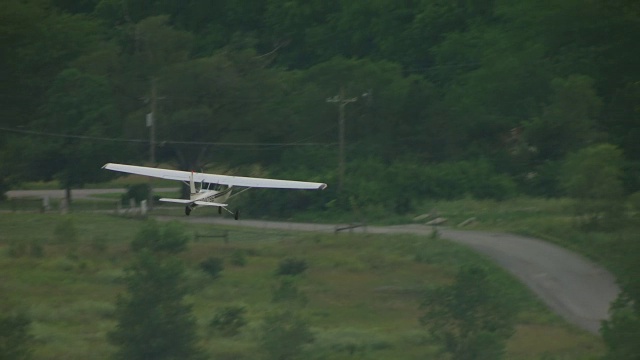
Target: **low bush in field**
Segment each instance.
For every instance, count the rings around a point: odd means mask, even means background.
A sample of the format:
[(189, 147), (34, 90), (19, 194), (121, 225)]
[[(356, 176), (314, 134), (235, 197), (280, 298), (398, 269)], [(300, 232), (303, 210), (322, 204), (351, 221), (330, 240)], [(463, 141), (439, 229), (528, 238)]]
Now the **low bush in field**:
[(246, 312), (246, 308), (243, 306), (231, 305), (220, 308), (216, 311), (214, 318), (210, 321), (209, 326), (218, 333), (224, 336), (236, 336), (247, 323), (245, 316)]
[(276, 275), (288, 275), (293, 276), (298, 275), (304, 272), (308, 267), (306, 260), (290, 258), (286, 258), (280, 262), (278, 267), (276, 271)]
[(221, 272), (224, 270), (224, 263), (223, 259), (215, 257), (210, 257), (200, 263), (200, 268), (205, 272), (215, 278), (219, 277)]

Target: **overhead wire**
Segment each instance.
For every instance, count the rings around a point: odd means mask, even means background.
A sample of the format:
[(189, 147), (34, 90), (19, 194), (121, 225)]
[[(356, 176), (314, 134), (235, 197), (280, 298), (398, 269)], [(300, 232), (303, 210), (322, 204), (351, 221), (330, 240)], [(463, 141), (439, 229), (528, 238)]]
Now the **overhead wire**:
[[(167, 144), (186, 145), (207, 146), (240, 147), (268, 147), (266, 148), (301, 146), (331, 146), (337, 143), (305, 142), (305, 141), (326, 133), (332, 129), (329, 129), (325, 131), (294, 142), (266, 143), (268, 142), (217, 142), (195, 141), (167, 140), (156, 140), (156, 144)], [(50, 132), (4, 127), (0, 126), (0, 131), (22, 134), (27, 135), (63, 138), (98, 141), (118, 142), (129, 143), (149, 143), (151, 139), (140, 139), (109, 137), (104, 137), (85, 135), (66, 134)]]

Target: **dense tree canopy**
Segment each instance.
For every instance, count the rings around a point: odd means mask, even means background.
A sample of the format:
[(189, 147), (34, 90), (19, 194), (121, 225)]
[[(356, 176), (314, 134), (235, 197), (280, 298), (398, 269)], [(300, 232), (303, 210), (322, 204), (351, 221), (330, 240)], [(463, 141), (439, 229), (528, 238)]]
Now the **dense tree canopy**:
[[(345, 108), (348, 173), (364, 163), (410, 163), (419, 166), (455, 161), (485, 161), (495, 173), (510, 176), (520, 191), (550, 196), (563, 193), (558, 181), (562, 159), (569, 153), (603, 141), (620, 148), (629, 171), (640, 168), (638, 145), (640, 102), (638, 52), (634, 35), (640, 32), (640, 6), (632, 0), (561, 1), (505, 0), (461, 1), (426, 0), (322, 1), (83, 0), (6, 0), (0, 12), (0, 45), (5, 50), (0, 58), (0, 122), (0, 152), (4, 187), (20, 180), (58, 178), (64, 186), (78, 186), (97, 179), (94, 171), (104, 159), (146, 162), (150, 157), (145, 116), (153, 111), (157, 123), (157, 161), (182, 168), (266, 166), (273, 175), (305, 176), (310, 168), (326, 179), (336, 178), (338, 115), (337, 107), (326, 99), (340, 94), (356, 100)], [(623, 179), (627, 192), (639, 190), (640, 183), (631, 171)], [(27, 154), (19, 165), (13, 160), (20, 151)]]

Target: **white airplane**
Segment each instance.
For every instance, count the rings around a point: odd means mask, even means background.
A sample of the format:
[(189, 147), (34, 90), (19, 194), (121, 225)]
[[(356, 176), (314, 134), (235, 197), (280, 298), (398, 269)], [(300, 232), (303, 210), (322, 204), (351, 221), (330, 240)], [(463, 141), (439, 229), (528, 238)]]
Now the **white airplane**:
[[(190, 199), (161, 198), (160, 201), (185, 204), (185, 214), (190, 215), (191, 211), (198, 206), (213, 206), (218, 207), (218, 213), (222, 213), (222, 209), (234, 215), (234, 219), (238, 220), (239, 212), (234, 213), (228, 210), (226, 201), (230, 198), (234, 187), (245, 188), (236, 194), (237, 195), (251, 188), (301, 189), (306, 190), (321, 190), (327, 188), (327, 184), (321, 183), (261, 178), (231, 176), (155, 168), (112, 163), (107, 163), (101, 168), (109, 170), (158, 178), (181, 181), (190, 187)], [(200, 188), (196, 189), (196, 183), (201, 183)]]

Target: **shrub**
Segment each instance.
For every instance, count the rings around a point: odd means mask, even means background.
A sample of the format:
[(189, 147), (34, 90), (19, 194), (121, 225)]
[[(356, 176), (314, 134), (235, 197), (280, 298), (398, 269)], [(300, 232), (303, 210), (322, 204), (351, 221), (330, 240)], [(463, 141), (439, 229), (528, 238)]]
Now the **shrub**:
[(282, 313), (273, 314), (266, 317), (262, 326), (260, 344), (268, 359), (292, 359), (299, 358), (303, 351), (303, 346), (314, 341), (314, 336), (306, 322), (291, 312), (287, 311)]
[(31, 323), (31, 319), (27, 316), (23, 314), (10, 315), (0, 314), (0, 359), (30, 359), (35, 343), (33, 335), (30, 334)]
[(21, 241), (12, 241), (9, 245), (7, 252), (8, 256), (12, 258), (18, 258), (26, 255), (27, 251), (27, 247), (25, 243)]
[(102, 254), (107, 251), (108, 247), (106, 238), (101, 236), (96, 236), (92, 238), (91, 243), (91, 248), (94, 252), (98, 254)]
[(174, 222), (162, 225), (153, 220), (149, 220), (131, 243), (132, 251), (139, 252), (144, 249), (154, 252), (171, 253), (175, 254), (186, 250), (188, 238), (180, 224)]
[(44, 257), (45, 253), (44, 252), (44, 247), (38, 242), (39, 241), (33, 240), (30, 244), (29, 254), (31, 257), (40, 258)]
[(126, 193), (121, 196), (121, 203), (124, 205), (128, 205), (130, 199), (134, 199), (134, 201), (138, 204), (143, 200), (147, 200), (149, 196), (150, 189), (148, 183), (137, 184), (128, 186)]
[(205, 272), (215, 278), (219, 277), (220, 273), (224, 270), (223, 259), (219, 258), (210, 257), (200, 263), (200, 268)]
[(306, 260), (290, 258), (286, 258), (280, 262), (277, 270), (275, 275), (287, 275), (294, 276), (303, 273), (308, 267)]
[(246, 253), (242, 250), (236, 250), (231, 254), (231, 258), (230, 261), (232, 265), (241, 267), (245, 266), (247, 262), (245, 254)]
[(287, 302), (292, 305), (295, 304), (300, 305), (303, 307), (307, 304), (308, 300), (305, 294), (301, 291), (299, 289), (295, 282), (293, 278), (282, 278), (278, 286), (274, 289), (272, 298), (273, 302)]
[(56, 243), (61, 244), (72, 244), (76, 243), (78, 239), (77, 230), (72, 220), (70, 219), (64, 219), (56, 224), (54, 231), (54, 238)]
[(576, 214), (582, 225), (588, 228), (595, 228), (605, 225), (602, 220), (606, 218), (606, 225), (610, 226), (622, 216), (622, 209), (623, 186), (622, 182), (623, 156), (621, 149), (609, 144), (600, 144), (588, 147), (568, 155), (564, 163), (562, 181), (563, 188), (570, 197), (576, 200)]
[(640, 212), (640, 192), (636, 192), (629, 196), (628, 201), (630, 205), (632, 210), (635, 212)]
[(212, 328), (223, 336), (234, 336), (239, 333), (241, 328), (247, 324), (245, 317), (246, 310), (244, 306), (230, 305), (219, 309), (214, 316), (209, 325)]

